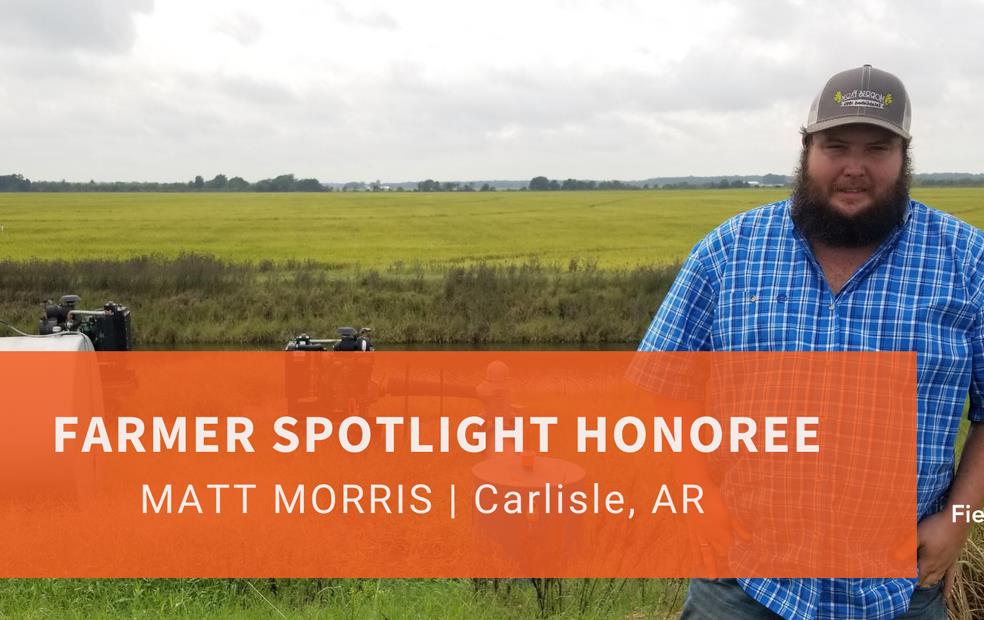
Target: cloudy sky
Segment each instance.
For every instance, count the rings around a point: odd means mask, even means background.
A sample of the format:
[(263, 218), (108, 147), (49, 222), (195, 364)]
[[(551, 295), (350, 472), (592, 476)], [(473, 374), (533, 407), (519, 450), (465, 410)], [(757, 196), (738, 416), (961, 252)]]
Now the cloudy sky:
[(917, 171), (984, 171), (984, 47), (979, 26), (984, 22), (984, 0), (945, 0), (931, 4), (874, 0), (637, 2), (632, 0), (503, 0), (481, 3), (446, 0), (0, 0), (0, 172), (50, 180), (183, 180), (222, 173), (254, 180), (289, 172), (326, 181), (524, 179), (534, 176), (633, 179), (677, 175), (790, 173), (798, 150), (797, 132), (817, 91), (833, 72), (867, 63), (893, 72), (905, 82), (913, 103), (914, 160)]

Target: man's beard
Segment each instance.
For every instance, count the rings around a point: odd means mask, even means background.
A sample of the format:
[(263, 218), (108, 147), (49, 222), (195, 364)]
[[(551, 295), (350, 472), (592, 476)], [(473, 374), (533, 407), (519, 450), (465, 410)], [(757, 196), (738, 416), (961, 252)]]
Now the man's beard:
[(908, 158), (903, 162), (903, 169), (892, 189), (887, 195), (875, 198), (874, 202), (861, 212), (854, 215), (844, 215), (831, 206), (821, 189), (808, 175), (805, 152), (797, 171), (793, 195), (792, 217), (798, 229), (812, 242), (819, 242), (829, 246), (845, 248), (857, 248), (876, 244), (884, 239), (901, 220), (909, 201), (909, 182), (910, 178)]

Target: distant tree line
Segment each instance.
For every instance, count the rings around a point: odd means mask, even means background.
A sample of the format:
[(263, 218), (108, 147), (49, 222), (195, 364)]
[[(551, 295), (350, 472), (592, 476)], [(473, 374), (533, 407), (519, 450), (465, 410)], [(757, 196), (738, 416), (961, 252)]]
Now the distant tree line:
[(616, 180), (604, 181), (582, 180), (570, 178), (560, 181), (542, 176), (533, 177), (528, 186), (529, 191), (580, 191), (603, 190), (638, 190), (661, 189), (723, 189), (752, 187), (752, 185), (745, 181), (738, 179), (731, 180), (723, 179), (719, 181), (702, 184), (692, 184), (688, 182), (670, 183), (662, 185), (654, 184), (635, 184)]
[(984, 174), (976, 174), (959, 177), (941, 178), (920, 178), (917, 176), (915, 180), (915, 185), (926, 187), (979, 187), (984, 186)]
[(216, 175), (213, 179), (207, 181), (200, 175), (187, 182), (97, 182), (93, 180), (86, 182), (46, 181), (32, 181), (19, 174), (0, 175), (0, 192), (310, 192), (333, 191), (331, 186), (325, 186), (316, 178), (297, 179), (293, 174), (287, 174), (251, 183), (238, 176), (230, 178), (223, 174)]
[[(442, 182), (430, 179), (417, 182), (415, 189), (410, 182), (391, 187), (377, 180), (370, 183), (354, 182), (334, 185), (324, 184), (315, 178), (297, 178), (292, 174), (285, 174), (252, 183), (239, 176), (229, 177), (221, 173), (207, 181), (200, 175), (186, 182), (104, 182), (32, 181), (20, 174), (0, 175), (0, 192), (329, 192), (333, 191), (354, 192), (412, 191), (423, 192), (485, 192), (498, 191), (491, 183), (484, 183), (478, 188), (470, 182)], [(544, 176), (534, 176), (524, 188), (519, 182), (507, 182), (508, 187), (522, 191), (578, 191), (611, 190), (690, 189), (729, 189), (759, 186), (783, 186), (790, 181), (783, 175), (765, 174), (757, 184), (740, 178), (700, 177), (684, 177), (692, 180), (682, 180), (678, 177), (661, 183), (656, 180), (629, 182), (615, 180), (599, 181), (569, 178), (562, 181)], [(914, 174), (914, 185), (928, 187), (984, 187), (984, 174), (953, 173)]]
[(0, 176), (0, 191), (16, 192), (21, 191), (31, 191), (32, 187), (31, 181), (18, 174), (8, 175)]
[(716, 182), (711, 182), (699, 184), (693, 184), (688, 182), (670, 183), (660, 186), (661, 189), (721, 189), (744, 188), (752, 187), (753, 185), (746, 181), (738, 179), (729, 180), (723, 179)]
[(549, 179), (544, 176), (538, 176), (531, 179), (528, 188), (531, 191), (571, 191), (594, 190), (637, 190), (642, 189), (644, 187), (615, 180), (608, 181), (579, 180), (571, 178), (561, 181), (554, 179)]
[(448, 182), (441, 183), (432, 179), (428, 179), (417, 183), (417, 192), (474, 192), (476, 191), (482, 192), (497, 191), (489, 183), (485, 183), (477, 190), (472, 183)]

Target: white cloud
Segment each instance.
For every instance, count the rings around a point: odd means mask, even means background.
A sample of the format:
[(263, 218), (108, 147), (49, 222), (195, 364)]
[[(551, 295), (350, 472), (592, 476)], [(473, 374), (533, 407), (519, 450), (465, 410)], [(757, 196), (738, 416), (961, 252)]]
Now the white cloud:
[(132, 45), (135, 37), (132, 18), (135, 13), (145, 13), (152, 9), (154, 0), (89, 0), (85, 2), (50, 0), (33, 0), (26, 2), (15, 0), (0, 0), (0, 38), (3, 47), (24, 47), (42, 50), (81, 50), (106, 53), (125, 51)]
[(536, 3), (508, 0), (480, 5), (443, 0), (415, 1), (296, 0), (278, 4), (253, 0), (98, 1), (86, 4), (52, 0), (18, 3), (1, 0), (6, 19), (0, 23), (0, 131), (5, 137), (0, 170), (45, 179), (185, 179), (222, 173), (256, 179), (288, 171), (325, 180), (527, 178), (536, 175), (631, 179), (660, 175), (789, 172), (795, 162), (798, 128), (815, 93), (831, 73), (868, 62), (900, 75), (911, 93), (917, 170), (984, 170), (978, 102), (984, 97), (984, 59), (975, 29), (984, 19), (984, 2), (945, 0), (934, 7), (877, 0), (828, 2), (704, 1), (669, 6), (629, 1), (544, 0)]

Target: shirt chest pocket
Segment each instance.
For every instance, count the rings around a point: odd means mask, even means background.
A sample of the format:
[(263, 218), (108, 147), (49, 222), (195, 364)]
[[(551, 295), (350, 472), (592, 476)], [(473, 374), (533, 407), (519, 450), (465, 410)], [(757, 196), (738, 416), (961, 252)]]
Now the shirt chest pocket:
[(919, 368), (921, 380), (953, 383), (953, 377), (969, 377), (971, 354), (971, 337), (974, 320), (974, 311), (970, 304), (961, 299), (939, 298), (915, 305), (914, 324), (911, 330), (912, 349), (919, 353)]
[[(822, 322), (816, 319), (816, 301), (811, 302), (802, 296), (782, 289), (766, 288), (757, 291), (739, 290), (723, 292), (719, 298), (718, 311), (714, 322), (712, 337), (714, 347), (718, 350), (749, 351), (783, 351), (812, 350), (816, 345), (815, 332)], [(804, 304), (810, 304), (813, 308), (811, 313), (804, 312)]]
[(964, 300), (955, 298), (909, 297), (892, 303), (852, 307), (847, 327), (861, 334), (879, 350), (917, 351), (921, 356), (931, 357), (954, 358), (966, 355), (974, 319), (974, 309)]

